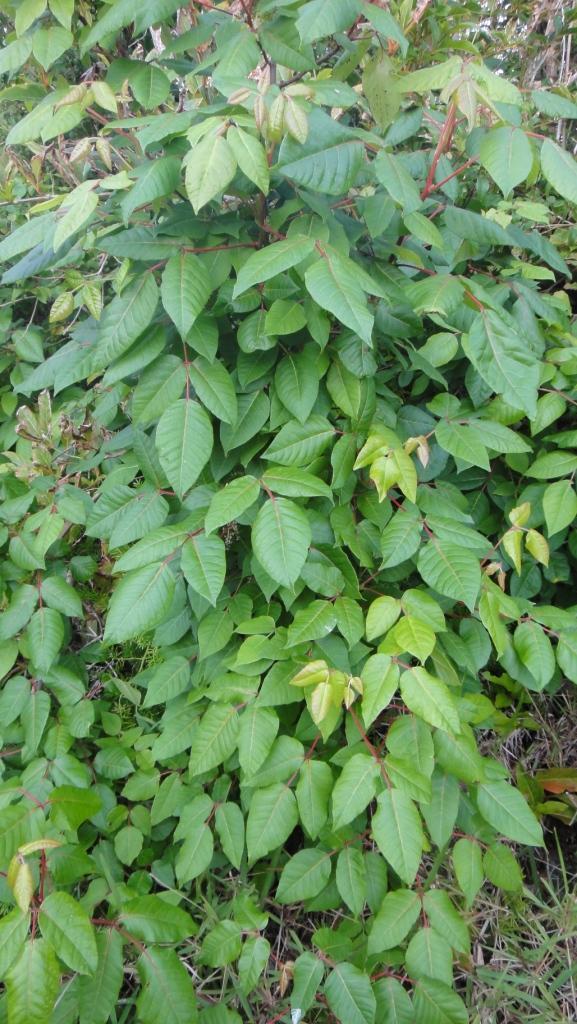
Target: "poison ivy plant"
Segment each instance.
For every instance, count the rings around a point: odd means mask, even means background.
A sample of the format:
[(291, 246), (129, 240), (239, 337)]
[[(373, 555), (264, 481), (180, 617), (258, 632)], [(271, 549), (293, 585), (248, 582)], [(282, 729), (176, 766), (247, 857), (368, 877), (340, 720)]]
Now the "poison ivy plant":
[(6, 121), (2, 303), (0, 514), (1, 759), (0, 806), (0, 1014), (12, 1024), (192, 1023), (336, 1019), (344, 1024), (466, 1022), (461, 977), (471, 973), (471, 911), (484, 881), (514, 892), (524, 880), (510, 843), (543, 844), (542, 815), (567, 817), (575, 780), (568, 770), (514, 779), (478, 738), (530, 723), (530, 694), (577, 681), (577, 632), (572, 584), (576, 562), (577, 362), (569, 285), (574, 260), (565, 224), (577, 199), (577, 163), (548, 133), (548, 118), (577, 116), (571, 97), (543, 88), (523, 92), (473, 33), (470, 9), (352, 0), (242, 0), (236, 3), (25, 0), (1, 4), (9, 20), (0, 66)]

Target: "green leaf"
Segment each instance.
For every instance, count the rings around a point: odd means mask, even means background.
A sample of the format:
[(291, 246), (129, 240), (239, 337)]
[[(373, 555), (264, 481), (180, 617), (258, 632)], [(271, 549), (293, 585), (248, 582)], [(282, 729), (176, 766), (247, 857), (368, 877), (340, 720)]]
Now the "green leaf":
[[(166, 74), (159, 68), (149, 63), (138, 61), (130, 76), (130, 86), (135, 99), (146, 109), (150, 110), (162, 104), (166, 99), (170, 90), (170, 81)], [(177, 185), (173, 185), (168, 191), (172, 191)]]
[(404, 616), (389, 633), (389, 640), (424, 663), (434, 649), (436, 642), (436, 636), (433, 630), (418, 619), (412, 616)]
[(409, 995), (397, 978), (386, 977), (377, 981), (374, 986), (374, 990), (377, 1002), (377, 1014), (382, 1014), (378, 1019), (391, 1024), (414, 1024), (413, 1008)]
[(15, 14), (14, 25), (17, 35), (20, 36), (43, 14), (47, 6), (47, 0), (22, 0), (18, 7)]
[(133, 423), (146, 424), (159, 419), (167, 408), (175, 403), (181, 396), (186, 384), (186, 369), (181, 359), (176, 356), (169, 355), (161, 357), (150, 365), (144, 372), (134, 392), (132, 403), (132, 413)]
[(378, 807), (372, 819), (372, 832), (380, 851), (401, 880), (409, 885), (413, 884), (420, 864), (424, 841), (421, 820), (414, 802), (403, 793), (395, 789), (391, 789), (382, 793), (378, 798)]
[(550, 139), (545, 139), (541, 149), (541, 169), (546, 180), (562, 197), (572, 203), (577, 203), (577, 165), (570, 153), (563, 149)]
[(212, 832), (206, 824), (196, 825), (194, 830), (185, 841), (183, 845), (178, 852), (175, 863), (175, 872), (177, 880), (180, 885), (193, 880), (206, 872), (213, 858), (214, 848)]
[(228, 643), (232, 635), (234, 627), (231, 617), (226, 610), (217, 610), (203, 618), (198, 629), (198, 638), (200, 650), (200, 656), (202, 660), (223, 649)]
[(147, 895), (131, 900), (123, 906), (119, 918), (124, 927), (132, 934), (148, 943), (178, 942), (189, 937), (195, 933), (196, 927), (188, 914), (178, 907), (174, 906), (156, 895)]
[[(373, 116), (380, 128), (385, 129), (393, 122), (401, 106), (402, 94), (398, 89), (394, 68), (390, 59), (386, 54), (382, 53), (366, 63), (363, 75), (363, 91)], [(394, 20), (388, 12), (382, 11), (382, 15), (389, 18), (394, 26)], [(372, 11), (373, 7), (366, 4), (365, 13)]]
[(476, 896), (483, 883), (484, 875), (482, 861), (482, 855), (480, 847), (474, 840), (465, 837), (457, 840), (453, 848), (452, 857), (454, 869), (458, 884), (466, 899), (466, 907), (470, 908), (473, 904)]
[[(32, 51), (33, 38), (31, 34), (14, 40), (8, 44), (4, 46), (0, 55), (0, 73), (5, 74), (19, 69), (21, 65), (25, 63)], [(2, 245), (13, 237), (9, 235), (2, 240)], [(29, 222), (21, 227), (29, 227)]]
[(236, 748), (239, 730), (239, 718), (237, 710), (234, 706), (226, 704), (212, 704), (205, 713), (197, 731), (189, 765), (189, 771), (191, 776), (209, 771), (223, 762)]
[(142, 984), (142, 988), (137, 1000), (137, 1009), (138, 1019), (144, 1024), (195, 1024), (197, 1017), (196, 1000), (191, 977), (175, 952), (170, 949), (149, 949), (143, 952), (137, 963), (137, 970)]
[(451, 774), (446, 774), (436, 768), (431, 778), (431, 786), (430, 797), (427, 803), (424, 799), (421, 804), (421, 812), (432, 840), (440, 848), (444, 848), (451, 838), (459, 810), (460, 794), (458, 780)]
[(309, 115), (309, 132), (305, 144), (286, 137), (280, 149), (278, 168), (282, 176), (303, 187), (327, 195), (343, 195), (356, 181), (364, 159), (364, 146), (351, 130), (335, 121), (320, 111), (312, 111)]
[(337, 628), (346, 641), (349, 648), (353, 648), (363, 635), (364, 629), (364, 620), (362, 611), (360, 605), (350, 597), (338, 597), (334, 603), (334, 608)]
[(222, 967), (237, 959), (241, 951), (241, 926), (235, 921), (226, 920), (220, 922), (206, 937), (203, 943), (201, 951), (201, 962), (205, 962), (212, 967)]
[(330, 855), (324, 850), (317, 848), (299, 850), (286, 864), (282, 871), (276, 893), (276, 899), (281, 903), (293, 903), (309, 899), (315, 896), (324, 888), (328, 881), (331, 873), (331, 866)]
[(279, 241), (251, 254), (241, 268), (238, 274), (232, 297), (236, 298), (255, 284), (264, 282), (299, 264), (311, 254), (314, 248), (314, 239), (298, 235)]
[(569, 451), (558, 451), (540, 455), (526, 471), (526, 475), (535, 479), (542, 480), (552, 479), (574, 473), (577, 468), (577, 456)]
[(45, 28), (39, 29), (34, 33), (32, 44), (32, 51), (35, 58), (46, 72), (63, 53), (73, 45), (73, 37), (71, 32), (61, 26), (52, 24)]
[(431, 889), (423, 895), (423, 907), (431, 925), (437, 933), (445, 938), (455, 951), (468, 955), (470, 951), (470, 940), (469, 931), (464, 920), (451, 901), (447, 893), (440, 889)]
[(333, 777), (330, 767), (323, 762), (312, 759), (306, 759), (302, 764), (296, 789), (296, 796), (299, 816), (303, 825), (311, 839), (316, 839), (327, 821), (329, 810), (329, 801), (333, 786)]
[(98, 963), (96, 971), (92, 977), (82, 976), (78, 981), (79, 1018), (80, 1024), (106, 1024), (117, 1003), (124, 975), (123, 968), (123, 941), (119, 933), (113, 928), (107, 928), (96, 932), (96, 942), (98, 954)]
[(187, 689), (190, 679), (190, 665), (187, 659), (181, 656), (175, 656), (168, 659), (157, 667), (149, 681), (142, 706), (150, 707), (165, 703), (173, 699)]
[(274, 439), (263, 454), (264, 459), (286, 466), (307, 466), (328, 447), (334, 435), (334, 429), (328, 420), (321, 416), (313, 415), (303, 425), (296, 421), (291, 421), (283, 426)]
[(405, 956), (405, 965), (413, 978), (420, 978), (435, 979), (449, 986), (452, 984), (452, 948), (443, 936), (430, 927), (426, 926), (417, 931), (408, 944)]
[(360, 0), (342, 0), (337, 7), (329, 0), (309, 0), (300, 9), (297, 21), (297, 28), (303, 43), (312, 42), (341, 31), (350, 27), (359, 13), (361, 8)]
[(358, 816), (375, 796), (379, 769), (374, 759), (366, 754), (360, 753), (354, 755), (347, 761), (334, 787), (332, 795), (332, 805), (333, 827), (338, 830)]
[(408, 290), (408, 297), (413, 308), (418, 314), (436, 312), (446, 316), (454, 311), (461, 304), (463, 293), (463, 287), (458, 278), (447, 274), (438, 274), (426, 278), (411, 285)]
[(300, 423), (304, 423), (311, 414), (318, 396), (319, 382), (316, 368), (317, 354), (312, 346), (308, 346), (299, 353), (294, 354), (289, 352), (278, 364), (275, 374), (275, 389), (282, 403), (287, 409)]
[(431, 978), (423, 977), (418, 982), (415, 988), (414, 1002), (415, 1020), (416, 1024), (468, 1024), (469, 1018), (465, 1005), (457, 994), (447, 985), (440, 981)]
[(42, 596), (43, 600), (49, 607), (54, 608), (69, 617), (79, 618), (83, 618), (83, 611), (81, 599), (75, 590), (63, 577), (55, 575), (42, 579)]
[(330, 973), (324, 985), (324, 990), (330, 1009), (341, 1024), (374, 1024), (376, 1011), (376, 1002), (369, 976), (351, 964), (346, 962), (337, 964)]
[(313, 299), (322, 307), (334, 315), (341, 323), (350, 328), (367, 344), (371, 346), (374, 317), (369, 311), (363, 289), (337, 251), (323, 246), (320, 259), (316, 260), (305, 273), (306, 286)]
[(163, 271), (161, 285), (161, 298), (163, 306), (183, 338), (187, 336), (196, 319), (205, 307), (212, 289), (208, 271), (199, 258), (194, 255), (181, 252), (169, 259)]
[(97, 814), (101, 807), (102, 801), (97, 792), (68, 785), (64, 785), (53, 788), (50, 795), (51, 819), (61, 828), (76, 830), (85, 820)]
[(573, 485), (570, 480), (560, 480), (549, 485), (546, 489), (543, 496), (543, 510), (549, 538), (561, 531), (571, 524), (577, 515), (577, 495)]
[(451, 733), (460, 733), (461, 727), (457, 706), (447, 686), (443, 682), (432, 675), (425, 668), (416, 667), (408, 671), (403, 672), (400, 683), (401, 693), (403, 700), (409, 709), (431, 725)]
[(297, 580), (306, 559), (311, 539), (311, 530), (306, 514), (293, 502), (284, 498), (270, 498), (261, 508), (252, 527), (252, 542), (254, 553), (265, 570), (278, 584), (289, 587)]
[(539, 365), (532, 350), (518, 334), (495, 311), (486, 309), (474, 319), (468, 335), (463, 338), (463, 347), (467, 356), (488, 386), (512, 406), (523, 410), (530, 419), (536, 415), (537, 390), (539, 382)]
[(533, 152), (526, 134), (518, 128), (507, 126), (501, 126), (493, 129), (484, 136), (479, 147), (479, 158), (482, 165), (493, 179), (506, 199), (514, 188), (528, 177), (533, 165)]
[(37, 609), (31, 617), (26, 630), (27, 641), (30, 646), (30, 655), (36, 670), (41, 676), (45, 676), (57, 658), (64, 639), (64, 622), (59, 612), (52, 608), (43, 606)]
[(187, 160), (185, 179), (186, 190), (195, 213), (199, 212), (203, 207), (225, 189), (236, 173), (237, 162), (232, 148), (222, 135), (208, 134), (193, 149)]
[(118, 643), (152, 629), (162, 621), (170, 608), (175, 586), (175, 578), (167, 562), (155, 563), (129, 573), (120, 580), (115, 589), (110, 602), (106, 624), (104, 640), (108, 643)]
[(215, 494), (211, 501), (205, 520), (205, 530), (207, 534), (211, 533), (216, 529), (240, 517), (259, 498), (260, 488), (258, 481), (252, 476), (243, 476), (231, 481), (220, 491)]
[[(59, 213), (64, 214), (59, 221), (53, 237), (53, 247), (55, 252), (89, 220), (98, 204), (98, 195), (94, 191), (94, 182), (86, 182), (73, 190), (61, 206)], [(51, 314), (54, 318), (54, 309)]]
[(467, 549), (452, 543), (440, 542), (433, 538), (421, 548), (417, 563), (419, 572), (426, 583), (441, 594), (456, 601), (461, 601), (472, 611), (475, 606), (481, 585), (481, 572), (478, 558)]
[(565, 97), (555, 93), (540, 88), (531, 92), (531, 100), (540, 112), (552, 118), (573, 118), (577, 117), (577, 105)]
[(34, 938), (27, 941), (22, 949), (18, 958), (4, 977), (11, 1024), (49, 1024), (59, 988), (59, 968), (52, 948), (45, 939)]
[(30, 924), (30, 916), (17, 907), (3, 916), (0, 920), (0, 972), (4, 978), (8, 970), (22, 952)]
[(231, 802), (226, 802), (217, 806), (215, 817), (215, 827), (220, 839), (223, 851), (226, 856), (236, 869), (240, 870), (241, 863), (245, 842), (245, 830), (243, 814), (238, 806)]
[(31, 695), (21, 714), (21, 720), (24, 731), (24, 744), (23, 753), (24, 759), (29, 759), (37, 752), (50, 714), (50, 699), (49, 694), (41, 690), (36, 690)]
[(221, 420), (232, 425), (236, 423), (238, 412), (236, 392), (230, 375), (222, 363), (216, 359), (213, 363), (200, 356), (190, 364), (188, 369), (190, 380), (200, 401), (216, 416)]
[(350, 846), (340, 851), (337, 859), (336, 874), (336, 883), (340, 896), (355, 916), (359, 916), (363, 909), (366, 898), (366, 880), (364, 863), (362, 853), (356, 848)]
[(238, 963), (240, 988), (246, 996), (256, 987), (258, 980), (268, 962), (271, 950), (269, 941), (261, 936), (253, 936), (245, 939), (241, 956)]
[[(125, 224), (129, 223), (131, 216), (135, 209), (146, 206), (159, 198), (170, 195), (180, 185), (180, 162), (178, 158), (170, 156), (166, 156), (138, 165), (133, 173), (136, 179), (134, 184), (124, 197), (120, 204)], [(142, 68), (144, 74), (148, 74), (144, 65), (137, 64), (138, 72)], [(168, 85), (168, 81), (163, 73), (159, 72), (161, 76), (161, 81)], [(151, 67), (150, 71), (157, 71)]]
[(213, 444), (212, 426), (206, 413), (198, 403), (188, 399), (182, 399), (175, 402), (164, 411), (159, 421), (156, 433), (156, 446), (161, 464), (170, 482), (179, 496), (184, 495), (195, 483), (211, 455)]
[(399, 889), (386, 894), (381, 906), (372, 923), (368, 941), (368, 951), (370, 955), (394, 948), (402, 942), (418, 919), (421, 912), (421, 903), (416, 893), (407, 889)]
[[(84, 41), (80, 52), (84, 53), (105, 37), (113, 35), (134, 21), (136, 33), (147, 27), (146, 17), (143, 24), (142, 14), (134, 10), (134, 5), (128, 0), (118, 0), (111, 9), (107, 8), (101, 18), (92, 27)], [(175, 0), (153, 0), (149, 8), (150, 24), (169, 16), (178, 6)]]
[(371, 603), (367, 612), (367, 620), (365, 628), (365, 634), (368, 640), (374, 640), (379, 637), (384, 633), (388, 633), (388, 630), (395, 625), (401, 613), (401, 602), (395, 597), (382, 596), (376, 598)]
[(98, 358), (102, 367), (106, 366), (125, 352), (150, 324), (158, 303), (158, 288), (152, 274), (144, 274), (139, 277), (120, 295), (115, 297), (110, 304), (106, 306), (99, 324)]
[(287, 647), (297, 646), (307, 640), (317, 640), (323, 638), (333, 631), (336, 623), (336, 618), (332, 602), (318, 600), (311, 603), (297, 612), (293, 621), (288, 630), (287, 637)]
[(496, 452), (505, 453), (519, 453), (531, 451), (530, 446), (519, 434), (498, 422), (477, 418), (468, 422), (483, 445)]
[(482, 863), (483, 869), (489, 881), (494, 885), (506, 891), (517, 892), (523, 888), (523, 875), (520, 867), (512, 851), (505, 844), (496, 843), (486, 849)]
[(65, 892), (53, 892), (43, 900), (39, 915), (39, 922), (43, 936), (57, 955), (69, 968), (81, 974), (92, 974), (97, 970), (98, 956), (94, 930), (86, 912), (77, 901)]
[(521, 662), (534, 678), (536, 682), (536, 689), (543, 690), (551, 680), (555, 670), (555, 657), (551, 642), (540, 626), (534, 622), (522, 622), (517, 626), (513, 638), (513, 644), (515, 651)]
[(396, 513), (385, 528), (381, 537), (382, 569), (391, 568), (400, 564), (414, 555), (421, 544), (422, 531), (419, 510), (406, 503)]
[(385, 151), (381, 151), (375, 161), (374, 170), (378, 179), (383, 185), (393, 200), (403, 208), (404, 213), (409, 214), (421, 207), (421, 198), (416, 184), (400, 159)]
[(124, 572), (143, 567), (166, 557), (178, 549), (191, 534), (197, 530), (202, 522), (201, 516), (195, 514), (185, 518), (177, 523), (154, 530), (134, 545), (117, 560), (116, 565), (117, 572)]
[(363, 686), (363, 694), (361, 707), (364, 724), (367, 729), (389, 703), (397, 690), (399, 679), (399, 669), (397, 664), (392, 662), (386, 654), (377, 654), (370, 657), (364, 665), (361, 675)]
[(290, 497), (309, 497), (320, 496), (332, 499), (332, 490), (321, 480), (312, 474), (293, 466), (283, 466), (270, 468), (262, 475), (262, 483), (270, 490), (277, 494)]
[(462, 460), (467, 463), (488, 470), (490, 466), (486, 448), (477, 435), (474, 426), (463, 426), (443, 419), (438, 424), (435, 430), (435, 437), (440, 446), (456, 458)]
[(291, 1007), (295, 1016), (297, 1012), (304, 1014), (312, 1004), (322, 981), (324, 971), (322, 962), (310, 952), (304, 952), (295, 960), (293, 974), (293, 985), (291, 993)]
[(265, 149), (260, 141), (237, 126), (232, 124), (227, 133), (227, 141), (240, 169), (260, 190), (265, 196), (269, 190), (269, 169)]
[(277, 714), (270, 709), (255, 707), (247, 708), (241, 718), (238, 742), (239, 760), (243, 771), (249, 776), (255, 774), (264, 762), (269, 753), (279, 728), (279, 720)]
[(477, 800), (480, 813), (487, 822), (501, 834), (512, 840), (529, 845), (539, 846), (543, 845), (543, 835), (541, 826), (520, 792), (504, 781), (498, 781), (479, 785)]
[(259, 391), (242, 394), (238, 400), (238, 419), (234, 425), (222, 424), (220, 432), (221, 442), (224, 450), (227, 454), (252, 439), (261, 429), (268, 418), (270, 410), (269, 400), (266, 395)]
[(226, 553), (224, 544), (219, 536), (206, 536), (202, 534), (197, 536), (193, 536), (182, 546), (181, 563), (181, 568), (188, 583), (197, 593), (211, 604), (216, 607), (217, 600), (223, 586), (226, 572)]
[(247, 822), (247, 844), (249, 860), (255, 862), (283, 844), (298, 823), (298, 812), (295, 796), (289, 788), (280, 782), (255, 791), (251, 800)]

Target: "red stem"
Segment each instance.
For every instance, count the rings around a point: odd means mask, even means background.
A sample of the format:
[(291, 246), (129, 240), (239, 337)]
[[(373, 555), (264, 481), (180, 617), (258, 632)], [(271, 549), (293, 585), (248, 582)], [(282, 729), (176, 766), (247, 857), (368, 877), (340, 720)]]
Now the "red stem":
[(435, 174), (439, 160), (450, 146), (456, 125), (457, 115), (457, 110), (456, 103), (452, 101), (449, 107), (444, 125), (440, 133), (427, 178), (424, 188), (421, 193), (421, 199), (425, 199), (433, 189)]

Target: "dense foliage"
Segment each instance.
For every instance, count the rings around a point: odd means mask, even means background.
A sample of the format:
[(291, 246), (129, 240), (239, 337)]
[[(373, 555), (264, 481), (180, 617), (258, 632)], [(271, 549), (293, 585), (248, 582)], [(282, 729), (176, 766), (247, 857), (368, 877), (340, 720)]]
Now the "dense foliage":
[(474, 972), (468, 923), (483, 880), (514, 893), (524, 882), (510, 842), (540, 846), (543, 816), (570, 817), (563, 771), (511, 780), (486, 741), (529, 719), (530, 694), (577, 680), (577, 632), (572, 587), (576, 571), (577, 353), (570, 288), (577, 165), (555, 128), (577, 117), (568, 88), (517, 88), (478, 7), (337, 0), (272, 0), (179, 4), (179, 0), (16, 0), (4, 3), (6, 44), (0, 56), (6, 136), (0, 318), (3, 332), (0, 487), (1, 600), (0, 965), (0, 1019), (12, 1024), (227, 1023), (246, 1021), (455, 1024), (467, 1021), (461, 978)]

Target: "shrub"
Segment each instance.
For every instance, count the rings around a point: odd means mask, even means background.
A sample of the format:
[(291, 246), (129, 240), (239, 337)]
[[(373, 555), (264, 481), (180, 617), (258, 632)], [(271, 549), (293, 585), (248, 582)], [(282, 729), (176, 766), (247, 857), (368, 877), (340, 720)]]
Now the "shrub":
[(576, 345), (568, 290), (571, 237), (562, 222), (577, 197), (576, 162), (549, 134), (552, 119), (577, 115), (569, 96), (541, 88), (527, 96), (467, 36), (470, 10), (333, 0), (243, 0), (225, 5), (27, 0), (7, 6), (16, 16), (0, 59), (8, 130), (4, 198), (11, 222), (1, 242), (4, 346), (0, 477), (2, 734), (0, 959), (9, 1024), (126, 1021), (171, 1024), (302, 1019), (460, 1024), (468, 1015), (452, 978), (471, 970), (469, 914), (485, 878), (509, 892), (522, 886), (522, 873), (508, 842), (542, 845), (541, 813), (567, 813), (561, 796), (548, 802), (530, 779), (516, 789), (502, 764), (478, 748), (478, 731), (503, 733), (527, 717), (528, 695), (577, 679), (577, 635), (571, 586), (574, 573)]

